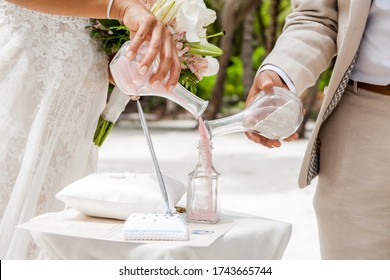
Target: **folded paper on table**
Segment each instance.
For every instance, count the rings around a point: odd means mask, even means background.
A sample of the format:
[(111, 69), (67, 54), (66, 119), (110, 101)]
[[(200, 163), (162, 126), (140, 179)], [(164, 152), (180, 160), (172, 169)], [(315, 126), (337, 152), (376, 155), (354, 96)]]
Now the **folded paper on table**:
[(131, 243), (142, 243), (179, 244), (184, 246), (201, 247), (206, 247), (210, 245), (221, 236), (231, 229), (235, 225), (235, 220), (222, 220), (216, 224), (196, 224), (188, 223), (189, 240), (185, 241), (165, 241), (143, 240), (124, 240), (123, 235), (124, 222), (120, 220), (98, 218), (85, 215), (75, 209), (69, 209), (61, 212), (49, 213), (35, 217), (28, 222), (17, 227), (22, 229), (44, 233), (100, 240)]
[[(156, 212), (161, 213), (165, 213), (167, 209), (159, 185), (156, 174), (147, 174), (126, 172), (124, 173), (95, 173), (87, 176), (69, 185), (56, 194), (56, 198), (62, 201), (69, 207), (75, 208), (85, 214), (90, 216), (125, 220), (133, 213), (139, 212), (152, 213)], [(186, 189), (185, 184), (173, 178), (163, 175), (169, 201), (170, 211), (175, 212), (174, 206), (182, 197)]]

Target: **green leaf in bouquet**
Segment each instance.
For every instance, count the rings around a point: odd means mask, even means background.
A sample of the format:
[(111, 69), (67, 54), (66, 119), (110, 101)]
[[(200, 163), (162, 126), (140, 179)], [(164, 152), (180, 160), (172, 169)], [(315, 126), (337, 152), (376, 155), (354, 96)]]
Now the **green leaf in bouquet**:
[(119, 26), (121, 26), (122, 25), (120, 21), (115, 19), (98, 19), (97, 21), (104, 27), (108, 29), (112, 27)]
[(109, 56), (111, 56), (117, 52), (123, 44), (124, 42), (128, 41), (130, 37), (130, 33), (129, 29), (125, 26), (118, 20), (104, 19), (91, 19), (91, 25), (86, 27), (91, 30), (90, 33), (91, 38), (95, 39), (101, 43), (101, 50), (105, 52)]
[(197, 85), (199, 82), (199, 81), (195, 74), (190, 71), (189, 69), (184, 69), (186, 70), (182, 70), (180, 74), (179, 83), (184, 86), (184, 87), (190, 91), (195, 94), (197, 93)]
[(213, 57), (222, 55), (223, 53), (222, 49), (210, 43), (206, 42), (191, 42), (193, 43), (188, 43), (190, 50), (189, 52), (192, 54), (204, 56), (213, 56)]

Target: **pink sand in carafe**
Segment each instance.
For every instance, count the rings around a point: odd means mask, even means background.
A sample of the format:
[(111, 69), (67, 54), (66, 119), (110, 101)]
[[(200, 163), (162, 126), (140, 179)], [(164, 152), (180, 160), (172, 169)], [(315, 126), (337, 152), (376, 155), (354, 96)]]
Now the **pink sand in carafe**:
[(111, 64), (111, 71), (115, 81), (126, 94), (136, 94), (138, 90), (146, 85), (150, 79), (153, 73), (153, 71), (149, 68), (147, 72), (143, 76), (139, 72), (139, 63), (135, 60), (130, 60), (125, 56), (119, 56), (115, 62)]

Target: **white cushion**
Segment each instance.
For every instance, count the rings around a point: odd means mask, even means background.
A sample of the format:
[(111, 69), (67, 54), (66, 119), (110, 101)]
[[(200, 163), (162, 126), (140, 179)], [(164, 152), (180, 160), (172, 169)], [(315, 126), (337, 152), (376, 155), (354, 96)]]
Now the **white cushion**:
[[(90, 216), (109, 218), (125, 220), (133, 213), (165, 213), (167, 209), (159, 185), (156, 174), (118, 173), (94, 173), (79, 180), (69, 185), (56, 194), (56, 198), (62, 201), (68, 206), (76, 209)], [(163, 175), (169, 201), (171, 211), (176, 212), (174, 207), (181, 198), (185, 192), (185, 185), (177, 180)]]

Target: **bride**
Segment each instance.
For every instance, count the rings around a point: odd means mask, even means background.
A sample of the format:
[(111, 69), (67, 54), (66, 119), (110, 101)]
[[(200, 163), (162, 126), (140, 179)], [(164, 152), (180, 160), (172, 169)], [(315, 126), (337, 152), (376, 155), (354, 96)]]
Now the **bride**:
[(104, 54), (98, 51), (97, 43), (90, 38), (85, 26), (89, 25), (88, 18), (102, 18), (111, 17), (121, 19), (132, 30), (134, 43), (129, 51), (135, 53), (145, 39), (150, 40), (154, 48), (150, 48), (141, 66), (149, 67), (157, 55), (160, 54), (160, 67), (150, 82), (155, 80), (162, 81), (170, 70), (171, 74), (166, 86), (174, 85), (177, 81), (180, 69), (176, 52), (172, 46), (172, 41), (165, 29), (139, 0), (91, 0), (87, 1), (71, 0), (62, 1), (0, 0), (0, 172), (0, 259), (24, 259), (36, 257), (37, 253), (27, 232), (16, 227), (41, 213), (60, 210), (62, 206), (55, 200), (54, 195), (66, 185), (96, 170), (97, 151), (91, 142), (98, 118), (105, 105), (108, 82), (107, 59)]

